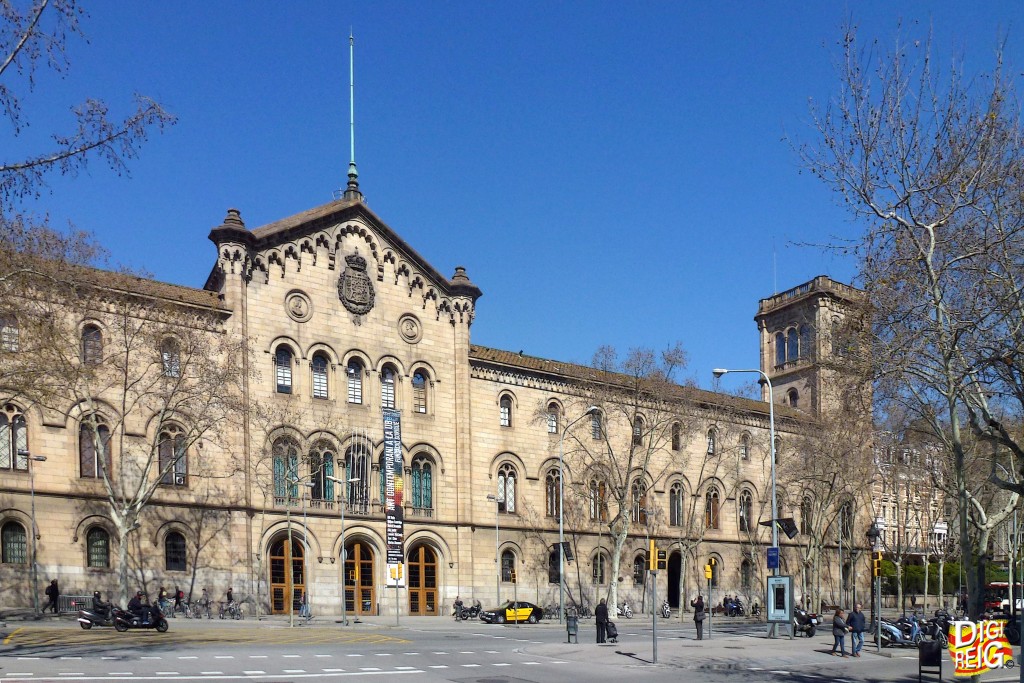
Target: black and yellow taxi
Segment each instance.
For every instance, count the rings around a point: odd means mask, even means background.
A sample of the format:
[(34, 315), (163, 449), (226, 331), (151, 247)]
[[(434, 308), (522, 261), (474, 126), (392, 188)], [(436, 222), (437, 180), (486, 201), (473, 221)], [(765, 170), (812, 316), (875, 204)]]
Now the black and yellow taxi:
[(498, 624), (523, 622), (536, 623), (543, 618), (543, 609), (535, 604), (524, 601), (508, 601), (498, 607), (485, 610), (481, 612), (480, 619), (485, 622)]

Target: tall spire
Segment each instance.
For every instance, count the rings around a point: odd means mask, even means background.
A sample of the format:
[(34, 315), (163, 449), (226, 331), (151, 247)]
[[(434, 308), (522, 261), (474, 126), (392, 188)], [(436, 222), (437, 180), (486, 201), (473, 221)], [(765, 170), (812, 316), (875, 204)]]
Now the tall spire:
[(350, 159), (348, 167), (348, 182), (342, 198), (346, 200), (362, 201), (363, 197), (358, 185), (358, 173), (355, 160), (354, 103), (354, 37), (350, 28), (349, 42), (350, 46), (350, 72), (349, 87), (350, 109)]

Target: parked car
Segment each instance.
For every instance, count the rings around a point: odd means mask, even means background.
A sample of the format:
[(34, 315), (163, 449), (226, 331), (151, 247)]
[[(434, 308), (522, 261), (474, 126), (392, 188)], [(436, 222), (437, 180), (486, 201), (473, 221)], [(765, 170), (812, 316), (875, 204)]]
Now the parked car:
[(480, 618), (483, 622), (503, 624), (523, 622), (536, 623), (543, 618), (543, 609), (533, 603), (522, 601), (515, 602), (509, 601), (498, 607), (481, 611)]

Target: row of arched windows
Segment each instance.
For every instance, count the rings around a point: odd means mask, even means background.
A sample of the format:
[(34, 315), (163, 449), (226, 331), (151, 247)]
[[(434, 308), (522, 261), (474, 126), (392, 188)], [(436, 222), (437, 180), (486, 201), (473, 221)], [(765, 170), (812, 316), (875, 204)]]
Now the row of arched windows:
[[(30, 559), (26, 528), (18, 521), (7, 521), (0, 528), (0, 560), (1, 564), (28, 565)], [(93, 569), (107, 569), (111, 567), (111, 539), (107, 530), (99, 526), (93, 526), (85, 533), (85, 558), (87, 567)], [(170, 531), (164, 538), (165, 571), (187, 571), (187, 554), (185, 537), (177, 531)]]
[[(274, 374), (277, 393), (292, 394), (295, 386), (295, 369), (298, 365), (295, 353), (288, 344), (282, 343), (277, 346), (274, 353)], [(310, 394), (313, 399), (331, 399), (331, 373), (334, 366), (324, 351), (316, 351), (310, 361)], [(357, 358), (351, 358), (345, 366), (345, 396), (348, 404), (364, 404), (364, 378), (366, 371), (363, 362)], [(396, 368), (390, 364), (385, 364), (379, 373), (380, 393), (380, 404), (382, 408), (397, 408), (400, 398), (396, 388), (399, 376)], [(412, 413), (428, 413), (428, 392), (431, 382), (427, 371), (421, 368), (414, 371), (410, 382), (412, 390), (411, 403)]]
[[(370, 511), (372, 479), (376, 477), (378, 502), (383, 503), (385, 496), (385, 456), (381, 453), (375, 472), (372, 466), (372, 441), (361, 435), (356, 435), (340, 460), (338, 449), (328, 440), (317, 440), (303, 456), (297, 441), (289, 437), (278, 438), (273, 444), (273, 488), (276, 505), (299, 505), (304, 498), (316, 502), (344, 501), (347, 510), (364, 514)], [(405, 493), (407, 504), (411, 505), (413, 514), (432, 516), (434, 475), (435, 463), (428, 453), (417, 453), (412, 458), (408, 468), (408, 480)], [(336, 475), (336, 467), (345, 478)]]
[[(88, 323), (82, 326), (80, 334), (80, 361), (86, 365), (97, 365), (103, 362), (104, 356), (104, 344), (103, 333), (100, 327), (94, 323)], [(170, 378), (176, 378), (180, 376), (182, 363), (180, 346), (177, 340), (172, 337), (166, 337), (161, 341), (158, 351), (163, 375)]]
[(774, 335), (775, 353), (775, 367), (782, 367), (788, 362), (793, 362), (810, 358), (812, 349), (812, 331), (809, 325), (804, 324), (797, 327), (792, 327), (784, 331), (780, 330)]

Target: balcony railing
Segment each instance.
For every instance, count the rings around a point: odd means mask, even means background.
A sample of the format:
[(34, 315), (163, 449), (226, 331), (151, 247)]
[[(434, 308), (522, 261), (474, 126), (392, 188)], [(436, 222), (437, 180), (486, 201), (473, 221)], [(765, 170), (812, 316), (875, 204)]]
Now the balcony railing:
[(406, 509), (408, 509), (410, 517), (429, 518), (433, 518), (434, 514), (433, 508), (417, 507), (411, 507)]

